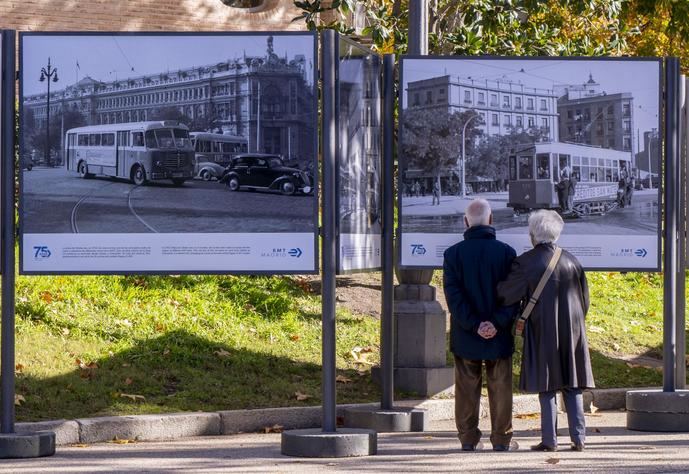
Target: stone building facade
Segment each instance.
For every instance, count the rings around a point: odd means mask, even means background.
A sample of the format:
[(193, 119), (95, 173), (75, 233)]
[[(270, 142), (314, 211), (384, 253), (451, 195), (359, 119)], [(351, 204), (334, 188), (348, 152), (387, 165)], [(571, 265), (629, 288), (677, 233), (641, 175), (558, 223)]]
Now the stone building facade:
[(407, 107), (458, 112), (474, 110), (483, 118), (482, 123), (475, 126), (483, 131), (484, 136), (506, 135), (513, 129), (523, 129), (539, 128), (543, 130), (547, 141), (558, 141), (557, 112), (557, 100), (553, 90), (527, 87), (518, 82), (503, 80), (474, 80), (446, 75), (438, 77), (411, 82), (407, 85)]
[(623, 93), (607, 94), (590, 74), (586, 83), (566, 87), (558, 101), (558, 109), (560, 116), (559, 125), (561, 141), (586, 144), (634, 153), (634, 101), (631, 93)]
[[(60, 118), (63, 111), (78, 111), (89, 125), (169, 119), (179, 116), (190, 122), (192, 131), (213, 131), (248, 138), (248, 151), (281, 154), (297, 160), (310, 161), (315, 153), (313, 139), (316, 109), (314, 99), (312, 79), (307, 75), (307, 68), (313, 67), (301, 53), (290, 58), (277, 56), (273, 50), (273, 36), (268, 36), (265, 56), (259, 57), (246, 57), (173, 71), (168, 71), (106, 82), (87, 77), (63, 89), (50, 90), (50, 111), (51, 123)], [(24, 96), (23, 105), (24, 127), (44, 128), (46, 123), (47, 93)]]

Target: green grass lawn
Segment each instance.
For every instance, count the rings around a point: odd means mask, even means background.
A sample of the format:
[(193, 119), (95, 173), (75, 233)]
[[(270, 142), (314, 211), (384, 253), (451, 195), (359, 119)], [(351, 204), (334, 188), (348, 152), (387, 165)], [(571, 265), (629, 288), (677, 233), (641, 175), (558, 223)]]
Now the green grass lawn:
[[(18, 420), (35, 420), (106, 415), (309, 405), (320, 404), (320, 364), (321, 342), (320, 299), (300, 277), (227, 277), (223, 276), (131, 277), (18, 277), (17, 282), (17, 394), (22, 396), (16, 412)], [(660, 371), (619, 360), (624, 355), (658, 355), (662, 350), (662, 281), (660, 275), (590, 273), (592, 303), (588, 324), (595, 376), (600, 387), (660, 385), (662, 377)], [(338, 404), (379, 400), (379, 391), (370, 380), (370, 367), (379, 357), (379, 321), (370, 317), (353, 315), (339, 305), (337, 319)]]

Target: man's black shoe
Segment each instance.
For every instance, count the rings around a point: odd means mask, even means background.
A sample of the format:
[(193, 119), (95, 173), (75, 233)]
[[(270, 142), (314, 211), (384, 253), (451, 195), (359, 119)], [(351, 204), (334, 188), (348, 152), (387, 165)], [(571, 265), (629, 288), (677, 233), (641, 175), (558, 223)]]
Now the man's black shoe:
[(483, 448), (483, 444), (480, 440), (477, 444), (463, 443), (462, 446), (462, 451), (471, 451), (482, 450)]
[(572, 442), (570, 450), (580, 452), (583, 451), (585, 448), (585, 446), (583, 442), (579, 443), (573, 443)]
[(550, 446), (547, 445), (541, 442), (536, 445), (531, 446), (530, 450), (539, 451), (543, 451), (552, 452), (556, 451), (556, 447)]
[(499, 452), (511, 451), (515, 451), (519, 449), (519, 444), (515, 441), (510, 441), (510, 443), (508, 444), (497, 444), (493, 445), (493, 450)]

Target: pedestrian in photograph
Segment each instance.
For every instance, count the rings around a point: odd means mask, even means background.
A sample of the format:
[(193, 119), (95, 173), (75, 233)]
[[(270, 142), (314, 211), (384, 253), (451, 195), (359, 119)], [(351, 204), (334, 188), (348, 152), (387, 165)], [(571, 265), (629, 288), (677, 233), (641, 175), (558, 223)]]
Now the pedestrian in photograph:
[(563, 167), (560, 174), (560, 181), (555, 185), (558, 197), (558, 201), (561, 211), (561, 212), (565, 213), (569, 211), (569, 203), (570, 179), (569, 167)]
[(577, 177), (575, 173), (571, 173), (570, 175), (568, 193), (568, 210), (573, 212), (574, 206), (574, 201), (576, 190), (577, 181)]
[(432, 190), (432, 205), (440, 205), (440, 197), (441, 189), (440, 185), (439, 180), (435, 179), (434, 182)]
[(635, 180), (634, 176), (629, 176), (627, 179), (626, 187), (625, 192), (625, 205), (627, 206), (631, 206), (635, 185)]
[(585, 424), (582, 389), (595, 388), (585, 328), (585, 317), (589, 307), (589, 295), (586, 277), (581, 265), (575, 257), (556, 245), (564, 224), (560, 215), (553, 211), (540, 210), (531, 214), (528, 221), (529, 235), (534, 248), (514, 259), (508, 278), (497, 285), (497, 294), (500, 302), (506, 305), (535, 300), (530, 315), (523, 313), (518, 317), (524, 322), (522, 363), (519, 387), (523, 392), (538, 393), (541, 410), (541, 442), (530, 448), (537, 451), (555, 451), (558, 446), (556, 393), (562, 391), (568, 420), (572, 451), (583, 451), (585, 444)]
[(490, 440), (494, 451), (508, 451), (518, 449), (518, 445), (512, 439), (512, 357), (514, 342), (510, 329), (515, 312), (515, 308), (499, 306), (496, 302), (496, 284), (506, 277), (516, 253), (512, 247), (496, 239), (495, 230), (492, 226), (492, 215), (489, 203), (483, 199), (475, 199), (466, 208), (464, 219), (467, 229), (464, 233), (464, 240), (448, 248), (444, 253), (443, 274), (444, 290), (451, 317), (451, 347), (455, 362), (455, 419), (462, 451), (473, 451), (482, 447), (480, 442), (482, 434), (478, 427), (483, 368), (485, 364), (491, 424)]

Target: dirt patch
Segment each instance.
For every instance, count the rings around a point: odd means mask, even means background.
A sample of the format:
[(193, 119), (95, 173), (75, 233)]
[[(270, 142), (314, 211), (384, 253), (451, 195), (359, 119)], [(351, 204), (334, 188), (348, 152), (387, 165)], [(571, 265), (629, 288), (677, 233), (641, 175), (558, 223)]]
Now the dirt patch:
[[(338, 276), (336, 280), (336, 298), (337, 304), (343, 306), (354, 314), (367, 315), (376, 318), (380, 318), (381, 310), (381, 272), (370, 272), (357, 274)], [(315, 275), (307, 277), (310, 290), (315, 293), (320, 293), (321, 289), (321, 283), (320, 276)], [(436, 292), (436, 298), (447, 313), (447, 307), (442, 288), (438, 288)]]

